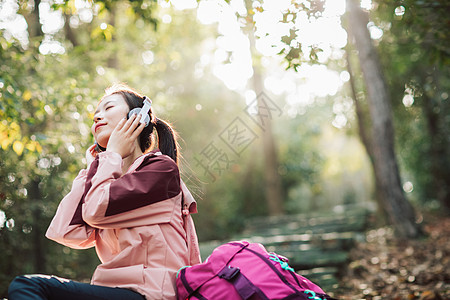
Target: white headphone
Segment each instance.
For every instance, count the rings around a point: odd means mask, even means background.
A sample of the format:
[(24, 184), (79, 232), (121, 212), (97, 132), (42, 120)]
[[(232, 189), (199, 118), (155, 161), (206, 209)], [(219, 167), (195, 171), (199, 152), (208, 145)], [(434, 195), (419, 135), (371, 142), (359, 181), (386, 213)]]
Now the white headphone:
[(151, 107), (152, 103), (151, 99), (147, 98), (149, 97), (144, 96), (143, 104), (144, 102), (144, 104), (142, 108), (135, 108), (131, 110), (128, 114), (128, 117), (129, 119), (132, 115), (137, 114), (141, 115), (140, 123), (144, 123), (146, 124), (145, 127), (147, 127), (150, 122), (150, 117), (148, 113)]

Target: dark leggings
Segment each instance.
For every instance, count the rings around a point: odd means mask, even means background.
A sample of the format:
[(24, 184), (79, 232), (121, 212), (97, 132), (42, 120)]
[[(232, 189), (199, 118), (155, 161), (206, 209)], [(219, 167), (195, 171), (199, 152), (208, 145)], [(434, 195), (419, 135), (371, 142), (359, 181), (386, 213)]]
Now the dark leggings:
[(54, 276), (40, 275), (25, 275), (23, 276), (17, 276), (11, 283), (9, 287), (8, 294), (9, 300), (39, 300), (43, 299), (54, 300), (98, 300), (102, 299), (109, 300), (145, 300), (144, 296), (128, 289), (121, 288), (117, 288), (94, 285), (72, 281)]

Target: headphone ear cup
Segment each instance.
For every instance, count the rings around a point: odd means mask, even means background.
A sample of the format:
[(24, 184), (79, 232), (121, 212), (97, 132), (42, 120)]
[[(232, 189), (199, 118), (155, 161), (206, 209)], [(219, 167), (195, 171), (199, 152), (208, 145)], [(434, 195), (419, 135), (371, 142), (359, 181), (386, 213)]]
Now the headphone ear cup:
[(141, 110), (141, 108), (135, 108), (131, 110), (130, 110), (128, 114), (127, 119), (128, 119), (135, 114), (139, 114), (139, 113)]
[[(133, 109), (128, 113), (127, 118), (128, 119), (135, 114), (139, 114), (141, 110), (141, 108), (135, 108)], [(146, 128), (150, 122), (150, 116), (147, 114), (144, 119), (145, 125)]]

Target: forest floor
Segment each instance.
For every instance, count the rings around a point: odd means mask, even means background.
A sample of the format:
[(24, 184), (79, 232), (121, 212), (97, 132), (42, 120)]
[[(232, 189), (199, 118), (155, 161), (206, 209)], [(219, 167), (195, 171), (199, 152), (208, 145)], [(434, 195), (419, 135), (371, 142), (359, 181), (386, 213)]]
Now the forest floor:
[(427, 237), (418, 240), (400, 241), (396, 239), (391, 228), (387, 227), (371, 230), (366, 233), (366, 241), (357, 245), (350, 253), (350, 264), (340, 278), (339, 288), (331, 295), (339, 299), (389, 299), (398, 300), (402, 299), (411, 300), (415, 299), (424, 300), (450, 299), (450, 218), (432, 214), (424, 214), (422, 224)]

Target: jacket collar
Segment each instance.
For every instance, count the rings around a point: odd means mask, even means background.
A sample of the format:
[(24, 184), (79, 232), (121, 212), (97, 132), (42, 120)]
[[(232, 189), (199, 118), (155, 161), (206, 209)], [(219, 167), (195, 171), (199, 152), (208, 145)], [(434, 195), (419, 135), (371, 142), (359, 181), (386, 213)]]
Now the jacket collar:
[(155, 149), (137, 158), (129, 168), (127, 172), (128, 173), (130, 173), (136, 170), (143, 162), (146, 157), (156, 156), (158, 155), (162, 155), (162, 154), (158, 148)]

